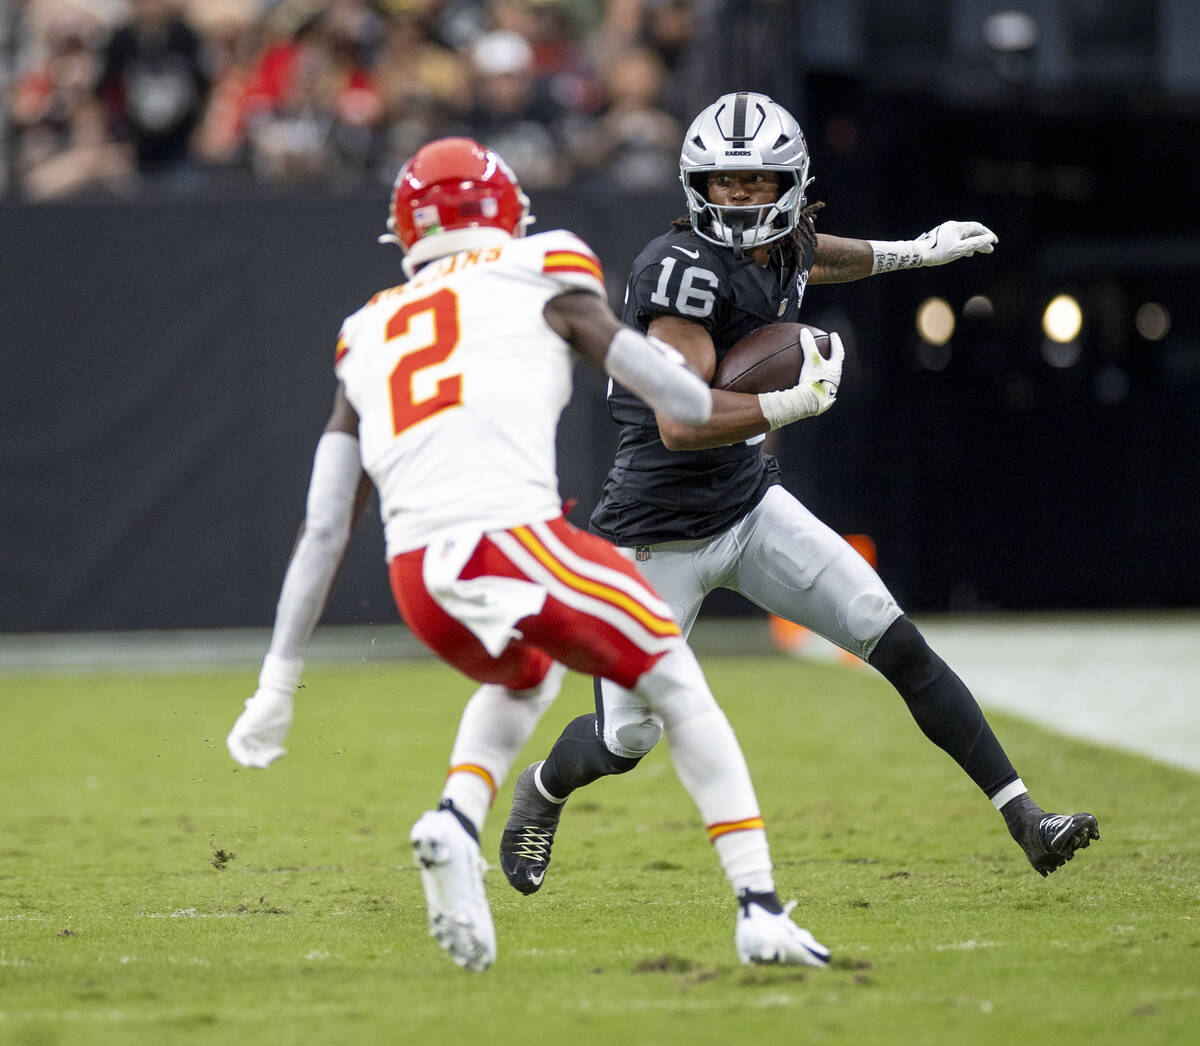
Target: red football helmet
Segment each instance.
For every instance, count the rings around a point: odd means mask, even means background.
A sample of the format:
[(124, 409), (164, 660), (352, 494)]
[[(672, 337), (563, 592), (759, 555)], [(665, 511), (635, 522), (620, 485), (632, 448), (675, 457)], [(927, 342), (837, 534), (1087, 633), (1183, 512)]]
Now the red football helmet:
[[(380, 240), (399, 243), (407, 253), (424, 238), (475, 228), (496, 228), (518, 238), (532, 219), (528, 216), (529, 202), (510, 168), (497, 153), (468, 138), (442, 138), (422, 147), (399, 171), (393, 189), (388, 224), (389, 234)], [(444, 242), (451, 250), (463, 248), (450, 245), (450, 241), (439, 241), (439, 251)]]

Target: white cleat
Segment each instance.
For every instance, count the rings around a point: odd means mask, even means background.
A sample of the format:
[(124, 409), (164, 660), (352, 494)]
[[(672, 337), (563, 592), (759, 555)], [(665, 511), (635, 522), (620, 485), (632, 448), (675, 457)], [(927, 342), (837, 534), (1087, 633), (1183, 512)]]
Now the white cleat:
[(740, 961), (744, 964), (753, 963), (826, 967), (830, 960), (830, 950), (817, 942), (809, 931), (795, 924), (789, 915), (796, 902), (789, 902), (780, 914), (774, 914), (755, 903), (744, 903), (739, 911), (736, 933), (736, 945)]
[(409, 833), (415, 860), (419, 867), (427, 905), (430, 933), (458, 965), (478, 972), (486, 969), (495, 961), (497, 949), (494, 925), (483, 882), (483, 872), (487, 868), (479, 846), (450, 811), (442, 809), (424, 813)]

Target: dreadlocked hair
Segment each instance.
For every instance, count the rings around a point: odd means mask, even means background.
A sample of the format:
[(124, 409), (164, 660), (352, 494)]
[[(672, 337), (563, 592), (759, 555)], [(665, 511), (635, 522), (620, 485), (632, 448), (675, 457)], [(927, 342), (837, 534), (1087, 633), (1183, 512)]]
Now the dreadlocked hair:
[[(770, 246), (788, 251), (789, 256), (786, 261), (799, 267), (803, 260), (804, 250), (806, 246), (815, 251), (817, 243), (815, 224), (815, 216), (825, 205), (824, 201), (816, 201), (802, 209), (797, 224), (788, 237)], [(672, 221), (672, 227), (683, 228), (692, 228), (690, 216), (681, 216)]]

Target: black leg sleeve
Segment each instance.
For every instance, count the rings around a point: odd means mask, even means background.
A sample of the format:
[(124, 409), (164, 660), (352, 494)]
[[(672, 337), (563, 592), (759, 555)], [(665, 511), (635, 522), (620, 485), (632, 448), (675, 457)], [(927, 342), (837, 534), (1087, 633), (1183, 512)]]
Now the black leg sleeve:
[(548, 792), (557, 798), (564, 799), (576, 789), (585, 786), (602, 777), (631, 771), (640, 760), (614, 755), (605, 748), (598, 734), (596, 714), (587, 714), (574, 719), (565, 729), (553, 746), (540, 771), (541, 781)]
[(870, 662), (901, 694), (917, 724), (929, 739), (949, 754), (990, 798), (1018, 776), (974, 698), (964, 683), (930, 647), (911, 620), (903, 616), (893, 623), (877, 643)]

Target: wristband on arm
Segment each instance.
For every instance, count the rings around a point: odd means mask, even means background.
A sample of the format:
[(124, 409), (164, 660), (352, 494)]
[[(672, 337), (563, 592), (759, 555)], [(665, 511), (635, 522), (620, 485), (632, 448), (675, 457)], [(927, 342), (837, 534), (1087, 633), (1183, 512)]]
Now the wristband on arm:
[(922, 265), (920, 250), (916, 241), (881, 241), (867, 240), (873, 251), (872, 275), (903, 269), (916, 268)]

